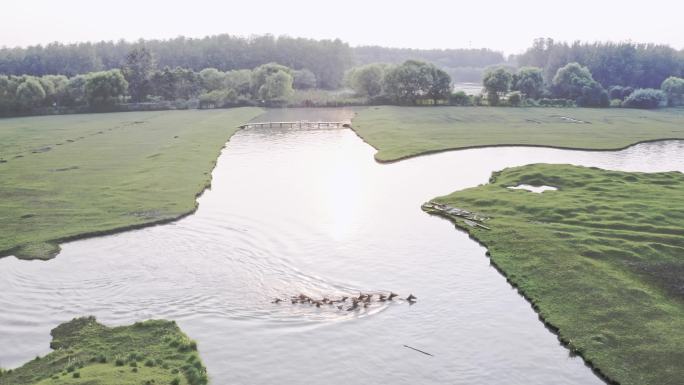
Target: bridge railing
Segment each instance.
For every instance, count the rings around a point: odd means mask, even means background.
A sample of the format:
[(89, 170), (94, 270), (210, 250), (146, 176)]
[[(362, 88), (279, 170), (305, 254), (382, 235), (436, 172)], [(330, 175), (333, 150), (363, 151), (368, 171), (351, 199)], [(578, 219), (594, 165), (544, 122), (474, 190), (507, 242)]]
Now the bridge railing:
[(285, 122), (250, 122), (239, 127), (243, 128), (337, 128), (350, 127), (350, 122), (338, 121), (289, 121)]

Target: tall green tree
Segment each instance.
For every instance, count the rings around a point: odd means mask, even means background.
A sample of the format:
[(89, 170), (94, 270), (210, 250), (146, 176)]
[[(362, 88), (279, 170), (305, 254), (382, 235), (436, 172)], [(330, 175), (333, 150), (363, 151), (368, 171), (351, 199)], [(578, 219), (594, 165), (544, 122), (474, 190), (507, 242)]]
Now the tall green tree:
[(437, 105), (439, 100), (448, 100), (451, 94), (451, 78), (448, 73), (432, 64), (428, 64), (427, 70), (429, 71), (430, 77), (430, 82), (426, 92), (426, 96), (433, 100), (433, 104)]
[(387, 66), (382, 64), (374, 63), (351, 69), (348, 75), (348, 80), (349, 86), (353, 89), (356, 94), (363, 96), (374, 97), (380, 95), (383, 89), (383, 80)]
[(608, 94), (599, 83), (594, 80), (591, 73), (588, 68), (582, 66), (577, 63), (570, 63), (559, 69), (553, 79), (553, 91), (556, 96), (562, 98), (575, 100), (579, 106), (598, 107), (606, 107), (610, 104)]
[(496, 67), (486, 71), (483, 77), (483, 84), (490, 105), (496, 105), (499, 103), (500, 97), (504, 96), (510, 89), (513, 78), (512, 74), (504, 68), (500, 67)]
[(86, 95), (86, 86), (88, 75), (78, 75), (69, 79), (68, 83), (65, 87), (64, 95), (61, 104), (68, 106), (77, 106), (87, 104)]
[(151, 91), (151, 84), (150, 79), (156, 67), (155, 62), (151, 53), (146, 47), (137, 47), (130, 51), (126, 57), (125, 64), (123, 68), (123, 74), (129, 86), (129, 92), (131, 97), (131, 101), (138, 102), (144, 101), (146, 97)]
[(85, 85), (85, 92), (86, 100), (90, 106), (96, 109), (102, 109), (110, 107), (122, 101), (123, 101), (128, 89), (128, 84), (120, 70), (111, 70), (109, 71), (95, 72), (88, 75)]
[(7, 114), (13, 110), (16, 106), (16, 99), (15, 97), (18, 84), (16, 77), (12, 76), (8, 77), (9, 76), (0, 75), (0, 114)]
[(251, 84), (253, 95), (260, 100), (282, 100), (290, 96), (292, 92), (293, 79), (290, 68), (276, 63), (267, 63), (256, 68), (252, 71)]
[(37, 78), (32, 77), (28, 77), (23, 82), (19, 84), (16, 90), (16, 100), (21, 110), (30, 110), (41, 105), (45, 101), (46, 94), (41, 84)]
[(199, 76), (201, 81), (202, 86), (205, 90), (209, 92), (225, 88), (226, 84), (226, 74), (223, 72), (215, 68), (206, 68), (199, 72)]
[(317, 81), (316, 77), (313, 72), (307, 69), (303, 69), (301, 70), (293, 71), (293, 87), (296, 89), (311, 89), (317, 87)]
[(245, 69), (243, 70), (235, 70), (226, 72), (225, 77), (225, 82), (227, 86), (231, 89), (235, 90), (236, 94), (240, 97), (245, 98), (249, 98), (250, 96), (252, 73), (252, 70)]
[(46, 75), (40, 78), (41, 84), (46, 92), (46, 103), (52, 105), (62, 105), (65, 97), (66, 89), (69, 80), (66, 76), (62, 75)]
[(661, 86), (661, 90), (667, 95), (668, 103), (671, 106), (684, 105), (684, 79), (682, 78), (672, 76), (663, 81)]
[(513, 90), (520, 91), (523, 96), (527, 98), (537, 99), (540, 98), (544, 90), (544, 82), (542, 69), (537, 67), (521, 67), (517, 73), (513, 75), (512, 88)]
[(259, 87), (257, 95), (260, 100), (271, 101), (284, 101), (292, 95), (293, 89), (292, 85), (293, 83), (293, 77), (287, 71), (276, 71), (266, 76), (263, 84)]

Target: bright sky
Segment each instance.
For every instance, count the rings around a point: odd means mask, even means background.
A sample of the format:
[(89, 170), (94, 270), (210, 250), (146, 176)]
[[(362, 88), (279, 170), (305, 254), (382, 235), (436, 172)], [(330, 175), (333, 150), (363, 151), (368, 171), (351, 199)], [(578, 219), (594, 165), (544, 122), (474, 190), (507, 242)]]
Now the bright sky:
[(339, 38), (353, 45), (376, 45), (418, 48), (492, 48), (509, 54), (524, 51), (536, 37), (549, 37), (564, 41), (588, 41), (603, 40), (666, 43), (678, 49), (684, 48), (684, 35), (680, 18), (684, 13), (684, 0), (651, 0), (647, 2), (630, 0), (470, 0), (464, 1), (450, 0), (336, 0), (240, 0), (149, 1), (141, 0), (5, 0), (1, 6), (3, 20), (0, 24), (0, 46), (24, 46), (55, 41), (69, 42), (148, 38), (171, 38), (181, 35), (193, 37), (224, 33), (236, 35), (269, 34), (317, 38)]

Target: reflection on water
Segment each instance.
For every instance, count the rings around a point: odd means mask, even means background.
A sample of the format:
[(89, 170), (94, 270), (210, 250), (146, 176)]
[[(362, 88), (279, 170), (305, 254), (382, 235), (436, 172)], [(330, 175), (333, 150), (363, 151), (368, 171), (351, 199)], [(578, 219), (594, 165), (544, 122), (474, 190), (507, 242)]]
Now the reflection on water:
[[(15, 366), (47, 351), (50, 328), (75, 316), (93, 314), (106, 324), (122, 324), (146, 318), (175, 318), (188, 334), (197, 340), (214, 384), (362, 383), (367, 384), (498, 384), (582, 384), (601, 383), (579, 359), (571, 357), (539, 320), (529, 305), (489, 264), (485, 250), (445, 221), (421, 212), (420, 203), (455, 190), (488, 182), (491, 171), (536, 162), (581, 164), (621, 170), (648, 171), (684, 170), (684, 143), (676, 142), (644, 144), (620, 152), (582, 152), (535, 148), (495, 148), (449, 152), (383, 165), (373, 162), (373, 150), (349, 130), (249, 129), (235, 134), (219, 159), (211, 189), (201, 197), (198, 212), (176, 223), (66, 244), (58, 258), (47, 262), (27, 262), (5, 257), (0, 264), (0, 366)], [(271, 303), (272, 298), (304, 293), (316, 296), (355, 293), (361, 290), (412, 293), (419, 298), (417, 304), (387, 303), (356, 312), (339, 311), (335, 308)], [(405, 348), (404, 344), (429, 352), (433, 358)]]

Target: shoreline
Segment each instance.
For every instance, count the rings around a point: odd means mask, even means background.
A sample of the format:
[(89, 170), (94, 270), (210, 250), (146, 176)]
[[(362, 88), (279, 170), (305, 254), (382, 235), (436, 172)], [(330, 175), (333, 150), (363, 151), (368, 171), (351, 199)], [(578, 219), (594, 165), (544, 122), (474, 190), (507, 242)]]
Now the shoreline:
[(41, 256), (28, 256), (16, 255), (26, 244), (14, 247), (10, 249), (0, 250), (0, 259), (12, 256), (23, 261), (47, 261), (56, 258), (61, 251), (61, 245), (67, 243), (96, 237), (112, 235), (129, 231), (168, 224), (185, 218), (195, 213), (199, 207), (199, 202), (197, 201), (206, 191), (211, 189), (213, 177), (213, 172), (223, 151), (227, 146), (233, 136), (243, 128), (239, 126), (223, 143), (213, 161), (210, 168), (207, 173), (208, 177), (205, 181), (200, 191), (196, 192), (193, 198), (194, 204), (192, 209), (169, 218), (157, 219), (151, 221), (116, 227), (109, 229), (81, 233), (49, 240), (44, 241), (36, 244), (45, 244), (56, 247), (54, 252)]
[(435, 210), (420, 208), (429, 215), (438, 217), (449, 222), (454, 225), (457, 230), (466, 233), (470, 239), (487, 250), (485, 254), (489, 260), (489, 264), (495, 269), (518, 294), (528, 302), (546, 329), (555, 335), (562, 346), (566, 348), (571, 355), (581, 357), (585, 365), (589, 368), (603, 381), (609, 385), (620, 385), (620, 383), (608, 376), (579, 350), (575, 348), (572, 344), (562, 333), (560, 328), (549, 322), (536, 304), (533, 298), (526, 293), (492, 258), (489, 249), (488, 245), (474, 235), (467, 227), (455, 220), (447, 214)]
[[(161, 219), (103, 230), (78, 234), (46, 241), (41, 243), (55, 246), (56, 251), (45, 256), (33, 257), (15, 255), (24, 246), (19, 246), (6, 250), (0, 250), (0, 259), (13, 256), (19, 260), (32, 261), (46, 261), (57, 257), (61, 251), (61, 244), (97, 237), (111, 235), (144, 228), (168, 224), (182, 219), (195, 213), (199, 207), (198, 199), (211, 187), (214, 169), (222, 152), (236, 133), (245, 128), (243, 124), (228, 137), (219, 151), (208, 173), (209, 177), (202, 189), (194, 195), (194, 207), (190, 210), (173, 217)], [(684, 141), (684, 138), (668, 138), (652, 139), (635, 142), (622, 147), (615, 148), (595, 149), (546, 145), (524, 144), (497, 144), (457, 147), (434, 150), (430, 150), (393, 159), (379, 159), (377, 156), (380, 151), (363, 137), (354, 127), (352, 117), (352, 123), (342, 129), (349, 129), (366, 144), (376, 150), (374, 160), (380, 164), (391, 164), (414, 158), (454, 151), (503, 147), (518, 147), (541, 148), (575, 151), (605, 152), (610, 151), (621, 151), (640, 144), (673, 141)]]
[[(405, 160), (418, 157), (432, 155), (446, 152), (477, 149), (504, 147), (546, 148), (553, 149), (575, 151), (598, 152), (605, 152), (622, 151), (641, 144), (672, 141), (684, 141), (684, 138), (673, 138), (650, 139), (634, 142), (622, 147), (610, 148), (592, 148), (570, 147), (550, 145), (524, 144), (501, 144), (479, 145), (430, 150), (414, 154), (402, 156), (398, 158), (388, 159), (381, 159), (377, 157), (378, 152), (377, 148), (364, 141), (377, 151), (374, 158), (377, 163), (386, 164), (396, 163)], [(356, 134), (363, 139), (358, 132)]]

